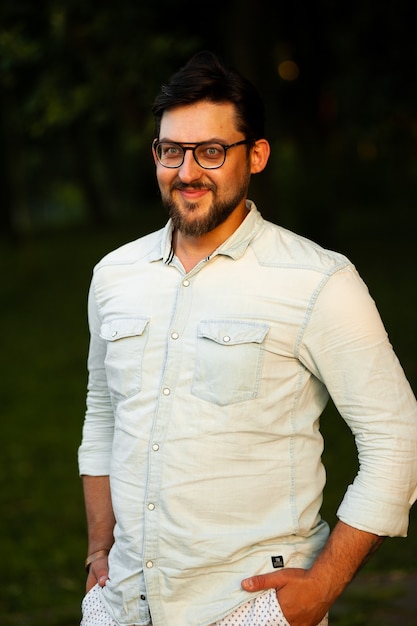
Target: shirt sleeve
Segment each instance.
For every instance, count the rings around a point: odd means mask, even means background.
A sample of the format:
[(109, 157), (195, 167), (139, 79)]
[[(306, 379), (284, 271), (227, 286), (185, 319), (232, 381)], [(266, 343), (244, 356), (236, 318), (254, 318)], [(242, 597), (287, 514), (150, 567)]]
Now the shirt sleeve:
[(300, 345), (300, 359), (325, 385), (338, 410), (354, 435), (358, 452), (359, 470), (353, 484), (349, 486), (338, 511), (338, 517), (351, 526), (383, 536), (406, 536), (409, 518), (409, 509), (417, 497), (417, 405), (414, 395), (391, 345), (375, 305), (366, 286), (351, 264), (325, 280), (311, 303), (310, 314)]
[(98, 307), (95, 296), (94, 278), (89, 291), (88, 306), (88, 314), (90, 333), (90, 343), (88, 359), (88, 382), (87, 407), (83, 429), (82, 441), (78, 451), (79, 471), (81, 475), (108, 475), (110, 471), (110, 464), (114, 427), (114, 415), (108, 387), (104, 363), (106, 348), (105, 342), (100, 336), (101, 321)]

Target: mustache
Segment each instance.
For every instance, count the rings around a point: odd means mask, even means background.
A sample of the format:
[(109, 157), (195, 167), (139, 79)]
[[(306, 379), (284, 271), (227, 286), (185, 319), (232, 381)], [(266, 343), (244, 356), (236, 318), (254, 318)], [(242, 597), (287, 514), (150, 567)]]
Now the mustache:
[(199, 182), (191, 183), (185, 183), (178, 181), (171, 186), (171, 190), (184, 190), (188, 189), (201, 190), (203, 189), (213, 191), (217, 190), (215, 184), (208, 184)]

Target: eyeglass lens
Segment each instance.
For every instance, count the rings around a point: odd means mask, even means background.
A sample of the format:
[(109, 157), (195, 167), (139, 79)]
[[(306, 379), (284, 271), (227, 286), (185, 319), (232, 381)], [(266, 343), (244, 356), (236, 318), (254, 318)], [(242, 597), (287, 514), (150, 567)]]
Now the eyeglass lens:
[(197, 163), (202, 167), (207, 169), (216, 168), (222, 165), (225, 159), (225, 149), (221, 144), (211, 143), (200, 144), (192, 148), (173, 143), (163, 142), (157, 144), (156, 149), (157, 157), (161, 164), (167, 167), (179, 167), (183, 162), (186, 150), (191, 150)]

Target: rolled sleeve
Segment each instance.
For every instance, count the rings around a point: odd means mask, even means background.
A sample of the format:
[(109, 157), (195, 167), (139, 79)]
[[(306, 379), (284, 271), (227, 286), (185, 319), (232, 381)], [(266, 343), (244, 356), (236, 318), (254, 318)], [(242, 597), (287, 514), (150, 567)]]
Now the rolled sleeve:
[(100, 317), (94, 293), (94, 282), (90, 288), (88, 309), (90, 332), (90, 343), (88, 359), (88, 372), (89, 370), (87, 401), (87, 409), (83, 428), (82, 441), (78, 451), (79, 475), (108, 475), (110, 471), (111, 456), (114, 430), (114, 415), (108, 387), (104, 363), (105, 353), (105, 342), (99, 337)]
[(359, 469), (357, 476), (348, 489), (338, 511), (339, 518), (351, 526), (383, 536), (403, 536), (407, 534), (409, 510), (417, 495), (417, 407), (414, 395), (390, 343), (372, 298), (353, 266), (349, 266), (331, 276), (317, 293), (311, 307), (311, 314), (303, 339), (300, 357), (326, 386), (338, 410), (353, 433), (358, 451)]

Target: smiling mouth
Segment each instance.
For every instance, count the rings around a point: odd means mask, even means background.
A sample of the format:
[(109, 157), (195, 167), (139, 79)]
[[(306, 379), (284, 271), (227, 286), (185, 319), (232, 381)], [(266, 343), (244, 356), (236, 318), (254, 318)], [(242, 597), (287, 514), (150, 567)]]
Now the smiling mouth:
[(214, 192), (213, 186), (205, 184), (199, 183), (191, 184), (177, 183), (172, 186), (172, 191), (177, 191), (185, 203), (191, 208), (197, 208), (199, 201), (203, 199), (210, 191)]
[(179, 192), (183, 197), (188, 198), (186, 197), (193, 198), (199, 198), (204, 196), (208, 191), (207, 189), (194, 189), (187, 188), (179, 190)]

